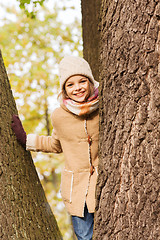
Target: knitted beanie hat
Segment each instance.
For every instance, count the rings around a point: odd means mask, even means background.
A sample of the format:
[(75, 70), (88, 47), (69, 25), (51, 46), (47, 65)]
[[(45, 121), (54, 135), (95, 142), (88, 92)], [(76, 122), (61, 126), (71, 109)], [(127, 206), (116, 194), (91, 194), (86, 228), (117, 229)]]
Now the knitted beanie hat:
[(93, 84), (95, 84), (95, 81), (93, 76), (92, 73), (91, 69), (87, 61), (84, 59), (80, 57), (70, 56), (65, 56), (61, 61), (59, 65), (59, 69), (60, 85), (60, 89), (62, 90), (64, 84), (69, 77), (76, 75), (82, 75), (88, 77)]

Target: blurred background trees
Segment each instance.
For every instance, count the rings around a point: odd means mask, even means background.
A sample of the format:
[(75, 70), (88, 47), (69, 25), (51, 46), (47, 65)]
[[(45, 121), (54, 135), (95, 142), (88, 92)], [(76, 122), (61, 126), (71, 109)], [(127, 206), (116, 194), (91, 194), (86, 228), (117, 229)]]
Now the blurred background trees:
[[(62, 0), (60, 1), (54, 1), (54, 5), (50, 6), (49, 1), (45, 1), (44, 5), (39, 7), (36, 17), (27, 17), (23, 10), (14, 5), (10, 7), (0, 2), (0, 8), (6, 13), (1, 16), (0, 25), (0, 47), (2, 51), (5, 64), (12, 88), (21, 120), (23, 121), (23, 125), (27, 133), (34, 133), (46, 135), (50, 135), (52, 130), (50, 116), (53, 110), (58, 106), (57, 97), (59, 87), (58, 76), (58, 65), (60, 60), (66, 55), (71, 55), (82, 56), (82, 42), (80, 18), (73, 14), (77, 5), (70, 1)], [(53, 211), (64, 239), (68, 240), (73, 239), (73, 235), (70, 219), (65, 209), (61, 199), (60, 190), (60, 177), (63, 166), (63, 155), (36, 153), (32, 153), (35, 164), (49, 203)], [(68, 15), (70, 19), (65, 18), (66, 11), (70, 11)]]

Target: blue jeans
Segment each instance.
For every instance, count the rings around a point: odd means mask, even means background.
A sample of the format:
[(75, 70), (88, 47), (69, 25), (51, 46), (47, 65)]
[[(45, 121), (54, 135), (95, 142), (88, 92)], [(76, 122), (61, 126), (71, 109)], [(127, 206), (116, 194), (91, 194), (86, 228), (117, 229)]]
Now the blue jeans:
[(82, 217), (72, 216), (72, 220), (74, 231), (78, 239), (79, 240), (90, 240), (92, 239), (93, 231), (94, 218), (94, 214), (93, 213), (89, 213), (86, 205), (85, 204), (84, 213), (84, 217)]

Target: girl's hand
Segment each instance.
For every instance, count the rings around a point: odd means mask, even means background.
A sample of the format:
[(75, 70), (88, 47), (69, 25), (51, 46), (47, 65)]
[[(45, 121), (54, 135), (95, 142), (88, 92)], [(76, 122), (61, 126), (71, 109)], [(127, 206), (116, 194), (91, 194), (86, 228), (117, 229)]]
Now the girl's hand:
[(11, 126), (13, 131), (14, 131), (15, 134), (18, 142), (24, 147), (26, 148), (26, 141), (27, 135), (26, 137), (26, 132), (25, 132), (23, 127), (21, 121), (17, 115), (13, 115), (12, 120)]

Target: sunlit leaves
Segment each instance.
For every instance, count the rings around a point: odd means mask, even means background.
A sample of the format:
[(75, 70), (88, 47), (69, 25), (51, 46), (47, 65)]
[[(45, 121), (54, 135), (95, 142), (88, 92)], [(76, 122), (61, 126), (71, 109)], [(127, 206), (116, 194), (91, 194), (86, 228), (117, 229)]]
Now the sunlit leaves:
[[(45, 0), (16, 0), (20, 3), (19, 6), (22, 10), (23, 9), (27, 17), (34, 18), (36, 18), (37, 11), (36, 9), (37, 5), (38, 5), (42, 6)], [(29, 6), (31, 5), (32, 6), (32, 10), (29, 10), (28, 7)]]
[[(25, 118), (28, 113), (36, 110), (38, 114), (44, 115), (44, 104), (42, 104), (58, 90), (58, 64), (61, 58), (66, 54), (72, 54), (72, 52), (80, 52), (81, 42), (81, 30), (77, 21), (76, 21), (70, 26), (63, 24), (57, 20), (59, 8), (56, 5), (52, 12), (45, 8), (42, 10), (44, 18), (43, 20), (38, 19), (31, 19), (22, 13), (17, 13), (17, 20), (15, 23), (11, 22), (7, 23), (4, 27), (0, 29), (0, 44), (3, 51), (3, 55), (9, 76), (11, 76), (11, 81), (18, 104), (18, 108), (20, 112)], [(27, 112), (23, 106), (23, 104), (28, 105)], [(54, 103), (51, 105), (54, 110)], [(32, 131), (31, 127), (29, 130)]]

